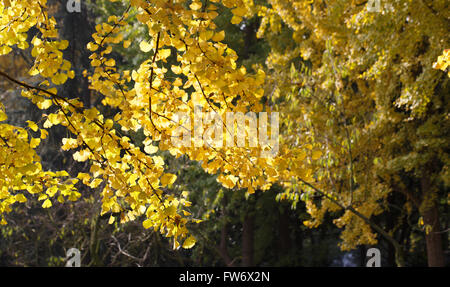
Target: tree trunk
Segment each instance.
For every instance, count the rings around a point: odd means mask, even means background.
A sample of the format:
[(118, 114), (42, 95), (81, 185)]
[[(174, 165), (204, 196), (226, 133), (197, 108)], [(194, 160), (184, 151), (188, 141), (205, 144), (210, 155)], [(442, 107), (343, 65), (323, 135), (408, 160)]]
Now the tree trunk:
[(220, 244), (218, 248), (220, 255), (227, 267), (233, 267), (234, 265), (234, 260), (231, 259), (229, 255), (227, 247), (228, 239), (228, 230), (227, 213), (226, 209), (228, 204), (227, 196), (225, 194), (222, 200), (222, 212), (221, 216), (223, 221), (223, 224), (221, 230), (221, 235)]
[(89, 247), (91, 260), (88, 266), (102, 266), (104, 265), (100, 257), (99, 249), (100, 247), (100, 241), (98, 237), (100, 213), (96, 212), (91, 220), (90, 239)]
[(441, 230), (439, 218), (438, 204), (432, 195), (433, 191), (433, 185), (428, 174), (424, 174), (421, 179), (421, 186), (422, 202), (421, 206), (419, 210), (423, 218), (423, 222), (425, 226), (426, 230), (425, 238), (426, 240), (427, 258), (429, 267), (443, 267), (445, 264), (444, 255), (442, 245)]
[(246, 214), (243, 224), (242, 247), (242, 266), (245, 267), (253, 266), (253, 261), (254, 251), (253, 247), (254, 239), (254, 218), (252, 215)]
[(228, 253), (227, 247), (228, 235), (228, 224), (226, 223), (224, 223), (221, 230), (221, 238), (219, 248), (219, 252), (222, 258), (226, 265), (226, 266), (230, 267), (233, 266), (233, 262)]
[(431, 230), (425, 235), (426, 241), (427, 254), (428, 264), (429, 267), (441, 267), (445, 266), (444, 255), (442, 245), (442, 240), (440, 230), (439, 218), (438, 207), (435, 203), (433, 206), (429, 208), (422, 214), (425, 226), (431, 226)]
[(290, 236), (289, 221), (289, 215), (287, 210), (283, 206), (283, 210), (279, 213), (279, 227), (278, 225), (279, 233), (279, 245), (280, 255), (282, 256), (287, 254), (291, 248), (292, 244)]

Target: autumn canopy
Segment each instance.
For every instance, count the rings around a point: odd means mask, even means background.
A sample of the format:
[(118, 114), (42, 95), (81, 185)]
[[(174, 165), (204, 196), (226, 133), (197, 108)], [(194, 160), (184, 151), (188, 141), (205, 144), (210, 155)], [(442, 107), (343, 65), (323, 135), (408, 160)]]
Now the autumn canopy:
[[(106, 15), (96, 26), (88, 44), (74, 50), (85, 54), (88, 67), (80, 71), (68, 56), (67, 49), (75, 44), (61, 37), (60, 26), (46, 0), (1, 0), (0, 5), (0, 54), (4, 57), (19, 52), (28, 53), (31, 60), (24, 74), (16, 75), (0, 69), (0, 78), (43, 112), (40, 121), (27, 120), (22, 126), (11, 123), (9, 110), (0, 101), (0, 207), (1, 225), (10, 224), (6, 214), (35, 197), (44, 208), (77, 201), (86, 193), (98, 193), (101, 199), (100, 215), (110, 214), (107, 221), (124, 223), (143, 217), (143, 226), (171, 238), (174, 248), (192, 248), (199, 239), (189, 229), (205, 219), (192, 213), (191, 195), (197, 191), (172, 188), (180, 181), (169, 162), (182, 157), (199, 163), (205, 172), (215, 176), (226, 191), (243, 193), (249, 198), (278, 186), (277, 200), (305, 206), (309, 217), (297, 223), (315, 229), (329, 216), (340, 230), (341, 248), (348, 251), (359, 245), (375, 245), (381, 237), (393, 246), (397, 266), (405, 265), (405, 250), (395, 234), (395, 225), (388, 227), (378, 218), (393, 208), (390, 204), (392, 197), (399, 197), (401, 218), (415, 212), (419, 214), (430, 266), (442, 266), (444, 262), (440, 210), (449, 203), (448, 113), (450, 46), (448, 0), (390, 1), (381, 0), (379, 10), (367, 9), (367, 1), (206, 0), (141, 0), (121, 1), (122, 10), (116, 15)], [(239, 136), (234, 123), (226, 120), (232, 112), (246, 114), (244, 134), (252, 134), (250, 122), (268, 120), (267, 135), (275, 134), (274, 115), (278, 115), (277, 138), (263, 144), (211, 145), (202, 133), (214, 136), (219, 132), (237, 143)], [(248, 19), (256, 19), (255, 33), (267, 50), (260, 61), (242, 62), (238, 53), (230, 47), (226, 27), (231, 26), (244, 30), (253, 23)], [(59, 147), (85, 168), (52, 170), (43, 167), (39, 150), (56, 126), (65, 128)], [(67, 84), (79, 78), (87, 82), (90, 99), (80, 96), (77, 88), (68, 89)], [(173, 138), (183, 130), (192, 135), (186, 145), (176, 145)], [(143, 60), (126, 66), (122, 57), (132, 58), (135, 53)], [(216, 118), (193, 118), (197, 109)], [(273, 149), (275, 144), (278, 149), (275, 155), (262, 157), (261, 153)], [(195, 123), (202, 120), (200, 137), (194, 135)], [(222, 13), (231, 13), (227, 24), (218, 20)], [(132, 34), (137, 28), (146, 31), (138, 37)], [(189, 115), (181, 122), (179, 114)], [(255, 125), (261, 135), (262, 125)]]

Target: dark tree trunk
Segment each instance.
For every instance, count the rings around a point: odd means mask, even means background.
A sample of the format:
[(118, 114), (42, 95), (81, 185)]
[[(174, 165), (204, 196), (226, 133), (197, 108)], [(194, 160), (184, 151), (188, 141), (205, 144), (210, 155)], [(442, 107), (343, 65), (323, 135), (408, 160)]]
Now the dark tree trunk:
[(289, 221), (289, 215), (285, 208), (283, 208), (283, 211), (279, 213), (279, 224), (278, 228), (279, 230), (279, 245), (280, 255), (284, 255), (288, 253), (291, 248), (292, 245), (290, 236)]
[(254, 219), (253, 215), (247, 214), (246, 215), (243, 224), (242, 247), (242, 266), (246, 267), (253, 266), (254, 262), (253, 263), (254, 251), (253, 247), (254, 239)]
[(228, 203), (227, 196), (225, 195), (222, 200), (222, 212), (221, 216), (223, 221), (223, 224), (221, 230), (221, 234), (219, 248), (218, 248), (220, 255), (226, 266), (230, 267), (234, 266), (234, 262), (229, 255), (227, 246), (228, 240), (228, 228), (229, 226), (227, 220), (227, 212), (226, 208)]
[(95, 31), (93, 19), (93, 16), (86, 5), (81, 0), (81, 12), (68, 13), (65, 0), (60, 6), (59, 14), (62, 18), (62, 26), (60, 30), (61, 38), (69, 41), (69, 46), (64, 52), (64, 58), (72, 62), (72, 70), (74, 70), (76, 75), (74, 79), (68, 79), (64, 86), (64, 91), (60, 91), (59, 93), (68, 98), (78, 98), (83, 102), (84, 107), (88, 108), (92, 106), (91, 100), (91, 92), (89, 89), (89, 84), (88, 79), (82, 76), (82, 71), (90, 68), (89, 59), (91, 52), (86, 49), (86, 45), (93, 40), (92, 35)]
[(230, 267), (233, 266), (233, 262), (228, 253), (227, 245), (228, 229), (228, 224), (226, 223), (224, 223), (221, 230), (221, 238), (219, 248), (219, 252), (222, 258), (226, 265)]
[[(386, 240), (387, 244), (387, 267), (394, 267), (396, 266), (395, 261), (395, 250), (394, 246), (387, 241)], [(386, 224), (387, 230), (393, 230), (394, 226), (395, 228), (394, 216), (393, 216), (389, 214), (388, 215), (386, 218)], [(395, 233), (393, 233), (394, 238), (395, 237)], [(384, 237), (383, 240), (385, 240)]]
[(432, 227), (428, 230), (427, 229), (425, 235), (426, 243), (428, 266), (431, 267), (443, 267), (445, 264), (443, 249), (442, 245), (441, 230), (439, 216), (438, 206), (436, 201), (430, 199), (430, 193), (433, 192), (433, 188), (432, 183), (429, 175), (425, 174), (421, 180), (422, 206), (419, 209), (424, 221), (425, 229), (428, 225)]
[(435, 203), (433, 206), (429, 208), (422, 214), (424, 221), (425, 226), (430, 225), (432, 229), (425, 235), (426, 241), (427, 254), (428, 264), (429, 267), (441, 267), (445, 266), (445, 262), (443, 250), (442, 245), (442, 240), (440, 230), (438, 207)]

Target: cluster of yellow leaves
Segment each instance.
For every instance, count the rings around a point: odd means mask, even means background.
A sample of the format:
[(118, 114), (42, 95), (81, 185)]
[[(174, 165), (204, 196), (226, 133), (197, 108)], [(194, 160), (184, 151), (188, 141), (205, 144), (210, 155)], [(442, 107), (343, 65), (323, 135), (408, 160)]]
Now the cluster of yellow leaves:
[[(160, 189), (161, 185), (172, 184), (176, 177), (163, 172), (163, 159), (153, 155), (160, 149), (169, 151), (173, 156), (188, 155), (192, 160), (203, 161), (202, 168), (211, 173), (221, 173), (218, 179), (226, 188), (247, 188), (250, 194), (257, 188), (268, 188), (277, 177), (277, 172), (272, 166), (274, 160), (258, 158), (262, 148), (211, 147), (192, 136), (190, 146), (173, 146), (172, 141), (174, 130), (183, 127), (193, 136), (194, 131), (187, 125), (180, 124), (176, 119), (177, 113), (187, 113), (190, 121), (194, 122), (194, 110), (200, 109), (204, 112), (216, 112), (223, 120), (227, 111), (258, 112), (263, 110), (260, 99), (264, 91), (260, 88), (264, 80), (264, 73), (260, 70), (255, 76), (247, 75), (245, 68), (236, 66), (237, 54), (221, 41), (225, 38), (225, 31), (218, 31), (213, 19), (217, 16), (218, 1), (209, 1), (206, 7), (200, 1), (193, 1), (187, 8), (184, 1), (157, 1), (150, 3), (143, 1), (131, 1), (130, 6), (121, 17), (111, 16), (107, 23), (99, 24), (87, 49), (93, 52), (90, 57), (93, 71), (89, 74), (90, 88), (104, 96), (102, 103), (120, 109), (112, 120), (123, 131), (142, 129), (146, 137), (143, 151), (131, 144), (126, 137), (121, 137), (115, 129), (106, 136), (99, 136), (104, 130), (91, 125), (92, 135), (83, 135), (85, 139), (94, 136), (113, 140), (92, 147), (93, 151), (105, 149), (105, 163), (110, 164), (116, 161), (121, 163), (111, 171), (95, 164), (97, 173), (106, 178), (114, 178), (114, 186), (107, 184), (104, 188), (104, 212), (118, 208), (117, 196), (129, 198), (131, 194), (138, 202), (130, 201), (132, 212), (131, 217), (139, 215), (147, 205), (145, 226), (163, 230), (169, 236), (174, 236), (174, 246), (179, 247), (178, 239), (187, 236), (185, 211), (178, 202), (186, 202), (165, 194)], [(128, 24), (126, 20), (131, 13), (137, 13), (136, 18), (149, 29), (149, 38), (140, 40), (139, 47), (143, 53), (149, 53), (149, 57), (134, 70), (118, 72), (114, 60), (106, 58), (114, 46), (122, 42), (123, 47), (128, 48), (131, 40), (123, 39), (122, 32)], [(223, 5), (232, 9), (234, 23), (239, 23), (246, 12), (241, 1), (222, 1)], [(208, 130), (214, 123), (205, 121), (201, 133)], [(176, 59), (177, 65), (167, 66), (167, 57)], [(190, 236), (183, 246), (191, 246), (193, 240)], [(85, 151), (86, 155), (82, 159), (92, 158), (91, 151)], [(175, 74), (174, 78), (165, 77), (169, 70)], [(113, 152), (114, 141), (120, 143)], [(125, 151), (127, 155), (120, 157), (120, 151)], [(229, 131), (224, 122), (224, 131)], [(117, 178), (124, 178), (119, 183)], [(82, 133), (90, 130), (85, 128)]]
[[(435, 69), (439, 69), (445, 72), (450, 65), (450, 49), (446, 49), (441, 56), (438, 57), (437, 61), (433, 64), (433, 68)], [(448, 76), (450, 77), (450, 69), (448, 72)]]
[(42, 206), (45, 208), (52, 206), (52, 198), (57, 198), (58, 202), (63, 202), (67, 199), (74, 201), (78, 199), (81, 195), (74, 187), (78, 180), (76, 179), (65, 178), (69, 176), (67, 172), (63, 171), (54, 172), (50, 171), (43, 171), (40, 161), (40, 159), (35, 150), (39, 144), (41, 139), (45, 138), (47, 134), (45, 130), (40, 130), (40, 137), (35, 138), (31, 136), (31, 131), (38, 132), (39, 129), (35, 122), (28, 121), (28, 129), (16, 127), (3, 122), (7, 117), (0, 102), (0, 214), (2, 214), (1, 224), (7, 224), (3, 214), (11, 211), (11, 205), (17, 202), (22, 203), (26, 202), (30, 195), (39, 194), (39, 200), (43, 200)]
[[(91, 89), (103, 98), (102, 103), (120, 111), (112, 118), (105, 118), (97, 108), (85, 108), (79, 100), (59, 97), (55, 86), (74, 76), (70, 63), (62, 58), (62, 52), (69, 43), (57, 40), (56, 21), (47, 14), (45, 0), (2, 0), (0, 6), (2, 12), (0, 22), (0, 53), (9, 53), (13, 44), (22, 49), (27, 47), (26, 32), (32, 27), (36, 27), (40, 33), (32, 39), (34, 64), (29, 74), (45, 78), (38, 87), (29, 88), (21, 93), (43, 110), (55, 105), (56, 111), (45, 116), (41, 137), (46, 135), (46, 129), (56, 125), (66, 126), (71, 136), (62, 140), (63, 150), (74, 150), (74, 160), (91, 163), (89, 173), (82, 173), (64, 185), (57, 180), (66, 173), (37, 172), (39, 178), (50, 176), (49, 182), (42, 181), (39, 190), (45, 208), (51, 205), (50, 198), (59, 192), (73, 200), (79, 196), (72, 186), (79, 180), (91, 188), (98, 189), (102, 196), (102, 214), (110, 211), (121, 214), (120, 219), (122, 223), (145, 214), (144, 227), (154, 229), (174, 239), (174, 248), (194, 246), (195, 239), (188, 235), (187, 223), (199, 221), (190, 215), (188, 208), (190, 204), (185, 193), (178, 197), (167, 190), (176, 180), (176, 175), (164, 172), (164, 159), (156, 153), (160, 150), (167, 150), (174, 156), (187, 155), (190, 159), (202, 162), (202, 166), (208, 173), (219, 174), (218, 181), (228, 189), (247, 189), (248, 194), (267, 189), (275, 182), (301, 176), (307, 180), (312, 180), (313, 174), (308, 164), (321, 158), (322, 152), (310, 143), (292, 149), (282, 148), (278, 157), (262, 158), (260, 153), (269, 146), (213, 146), (193, 136), (190, 145), (182, 146), (172, 145), (173, 133), (180, 128), (187, 128), (192, 136), (196, 132), (214, 134), (211, 130), (215, 122), (202, 117), (203, 127), (196, 131), (176, 121), (177, 113), (187, 113), (191, 122), (195, 120), (193, 111), (200, 110), (204, 113), (215, 112), (223, 126), (224, 135), (235, 141), (237, 130), (223, 122), (228, 112), (270, 112), (270, 107), (264, 107), (260, 101), (264, 93), (265, 72), (260, 69), (253, 75), (247, 73), (246, 69), (236, 65), (237, 54), (223, 42), (225, 32), (219, 30), (214, 22), (219, 4), (231, 9), (233, 24), (239, 24), (243, 18), (258, 10), (249, 0), (211, 0), (206, 2), (181, 0), (167, 1), (153, 1), (131, 0), (123, 15), (109, 17), (106, 23), (98, 24), (90, 42), (86, 47), (90, 52), (91, 68), (83, 74), (88, 77)], [(109, 55), (117, 45), (130, 47), (131, 39), (124, 39), (123, 31), (129, 28), (127, 18), (135, 14), (140, 23), (148, 27), (149, 35), (139, 43), (140, 50), (150, 57), (133, 70), (118, 71), (115, 60)], [(4, 125), (5, 139), (3, 148), (11, 153), (17, 150), (24, 154), (26, 146), (15, 141), (10, 131), (19, 129)], [(143, 149), (136, 146), (124, 133), (142, 130), (145, 137)], [(20, 184), (24, 178), (18, 177), (15, 181), (5, 180), (1, 185), (4, 190), (27, 188)], [(271, 15), (268, 23), (274, 27), (282, 22), (274, 18), (275, 13), (265, 9), (260, 15)], [(28, 144), (27, 153), (40, 142), (38, 138), (27, 142), (24, 136), (21, 141)], [(27, 160), (40, 168), (37, 157), (33, 156)], [(12, 174), (20, 176), (13, 165), (7, 166)], [(166, 60), (170, 57), (178, 63), (169, 67)], [(8, 191), (5, 196), (8, 207), (12, 194)], [(35, 123), (30, 123), (30, 130), (40, 129)], [(34, 187), (38, 179), (34, 178), (30, 182)], [(167, 77), (170, 70), (175, 76)], [(116, 220), (111, 216), (110, 224)], [(17, 196), (18, 202), (24, 198)]]
[(49, 17), (46, 10), (46, 0), (35, 1), (19, 0), (13, 1), (2, 1), (0, 4), (0, 10), (1, 14), (0, 21), (0, 55), (6, 55), (12, 51), (12, 45), (20, 49), (25, 49), (29, 47), (27, 40), (27, 32), (33, 27), (37, 28), (40, 32), (30, 41), (33, 46), (31, 54), (35, 59), (33, 66), (28, 73), (33, 76), (39, 74), (46, 78), (50, 78), (55, 85), (63, 84), (69, 78), (74, 78), (74, 72), (70, 70), (71, 66), (70, 62), (63, 59), (61, 51), (67, 48), (69, 44), (67, 40), (57, 41), (58, 35), (56, 27), (56, 21), (53, 17)]
[[(67, 172), (63, 171), (54, 172), (50, 171), (43, 171), (40, 163), (40, 159), (35, 150), (39, 145), (41, 140), (46, 138), (48, 133), (45, 129), (40, 129), (36, 123), (28, 121), (28, 129), (13, 126), (6, 123), (0, 123), (0, 215), (11, 211), (11, 205), (17, 202), (26, 202), (28, 197), (26, 193), (39, 195), (38, 199), (43, 201), (42, 207), (47, 208), (52, 206), (52, 198), (56, 197), (59, 202), (64, 202), (66, 198), (73, 201), (78, 199), (81, 195), (74, 187), (78, 180), (69, 178)], [(0, 1), (0, 55), (5, 55), (11, 52), (13, 46), (23, 50), (29, 47), (27, 40), (27, 32), (34, 27), (38, 30), (38, 34), (32, 39), (33, 48), (31, 54), (35, 59), (33, 67), (29, 71), (30, 75), (39, 75), (50, 80), (55, 84), (63, 84), (68, 77), (73, 78), (75, 73), (70, 70), (71, 64), (62, 58), (62, 52), (68, 45), (68, 41), (57, 41), (58, 35), (55, 19), (48, 16), (45, 0), (36, 1), (20, 0)], [(48, 96), (57, 89), (52, 88), (48, 93), (45, 89), (32, 90), (24, 90), (22, 94), (32, 100), (40, 109), (48, 109), (52, 104), (52, 100)], [(0, 114), (0, 122), (8, 119), (1, 105)], [(40, 132), (40, 137), (32, 137), (31, 132)], [(47, 79), (40, 83), (44, 86), (51, 85)], [(6, 221), (3, 215), (1, 223), (6, 225)]]

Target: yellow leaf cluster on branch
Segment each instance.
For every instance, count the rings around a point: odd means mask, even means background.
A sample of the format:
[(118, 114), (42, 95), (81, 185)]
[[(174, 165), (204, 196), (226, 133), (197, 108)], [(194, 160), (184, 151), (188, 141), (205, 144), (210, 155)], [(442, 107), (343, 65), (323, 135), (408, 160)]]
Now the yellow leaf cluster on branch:
[[(141, 215), (145, 215), (144, 227), (154, 229), (174, 239), (174, 248), (178, 248), (182, 239), (187, 238), (182, 245), (189, 249), (194, 243), (193, 237), (187, 237), (187, 223), (199, 221), (185, 215), (190, 213), (184, 209), (191, 204), (184, 197), (178, 198), (166, 192), (164, 188), (174, 183), (177, 176), (164, 172), (164, 160), (155, 154), (159, 149), (168, 151), (175, 156), (186, 155), (191, 159), (203, 162), (202, 166), (207, 172), (223, 174), (218, 178), (227, 188), (248, 188), (250, 194), (257, 188), (267, 189), (278, 178), (273, 159), (260, 159), (259, 155), (265, 147), (216, 147), (208, 145), (200, 145), (194, 136), (188, 146), (174, 146), (172, 140), (174, 132), (181, 124), (174, 119), (177, 113), (186, 113), (194, 121), (194, 110), (201, 109), (204, 113), (213, 112), (221, 117), (225, 136), (229, 133), (234, 137), (237, 133), (225, 124), (226, 112), (261, 112), (265, 109), (260, 102), (263, 91), (260, 87), (264, 82), (264, 73), (261, 69), (256, 75), (247, 74), (246, 69), (236, 65), (237, 54), (222, 41), (226, 32), (218, 30), (213, 20), (217, 15), (218, 1), (210, 1), (203, 5), (198, 1), (194, 1), (187, 7), (184, 0), (147, 2), (132, 0), (122, 15), (110, 16), (106, 22), (97, 25), (91, 41), (85, 48), (91, 52), (90, 61), (91, 69), (83, 74), (89, 78), (90, 88), (103, 97), (102, 104), (120, 110), (113, 118), (105, 118), (97, 108), (85, 108), (79, 99), (66, 99), (58, 95), (55, 85), (61, 85), (74, 75), (69, 62), (62, 58), (62, 51), (69, 45), (67, 41), (58, 39), (55, 19), (48, 15), (45, 0), (31, 1), (1, 1), (0, 42), (2, 54), (8, 54), (14, 45), (20, 48), (27, 48), (26, 32), (33, 27), (39, 28), (39, 33), (32, 39), (34, 63), (29, 75), (45, 78), (39, 86), (32, 86), (3, 75), (24, 89), (22, 95), (44, 110), (54, 106), (57, 110), (46, 115), (42, 131), (56, 125), (65, 126), (72, 135), (63, 139), (62, 146), (63, 150), (74, 150), (73, 158), (77, 161), (90, 163), (90, 173), (80, 173), (65, 189), (73, 190), (73, 184), (80, 180), (89, 187), (100, 189), (102, 196), (102, 214), (110, 211), (121, 214), (121, 222), (132, 220)], [(132, 71), (119, 71), (111, 53), (118, 44), (125, 48), (130, 47), (130, 39), (124, 39), (123, 31), (128, 28), (130, 15), (135, 15), (141, 24), (148, 26), (149, 36), (140, 42), (139, 48), (150, 57)], [(240, 1), (223, 1), (223, 5), (231, 9), (234, 16), (232, 22), (239, 23), (248, 11)], [(122, 132), (143, 130), (145, 147), (142, 151)], [(8, 181), (1, 185), (6, 190), (24, 187)], [(5, 191), (5, 204), (11, 205), (12, 193)], [(177, 66), (169, 67), (166, 62), (169, 57), (177, 60)], [(48, 197), (41, 196), (45, 208), (52, 205)], [(30, 148), (37, 147), (40, 139), (30, 139)], [(47, 188), (44, 184), (33, 188), (43, 194)], [(14, 143), (5, 133), (5, 148)], [(165, 77), (170, 69), (177, 75), (176, 79)], [(204, 132), (211, 128), (213, 122), (205, 120)], [(34, 130), (39, 127), (30, 123), (30, 128)], [(69, 194), (69, 199), (77, 199), (75, 195)], [(38, 158), (34, 157), (32, 162), (38, 163)], [(64, 196), (64, 189), (57, 187)], [(11, 210), (6, 208), (2, 212)]]

